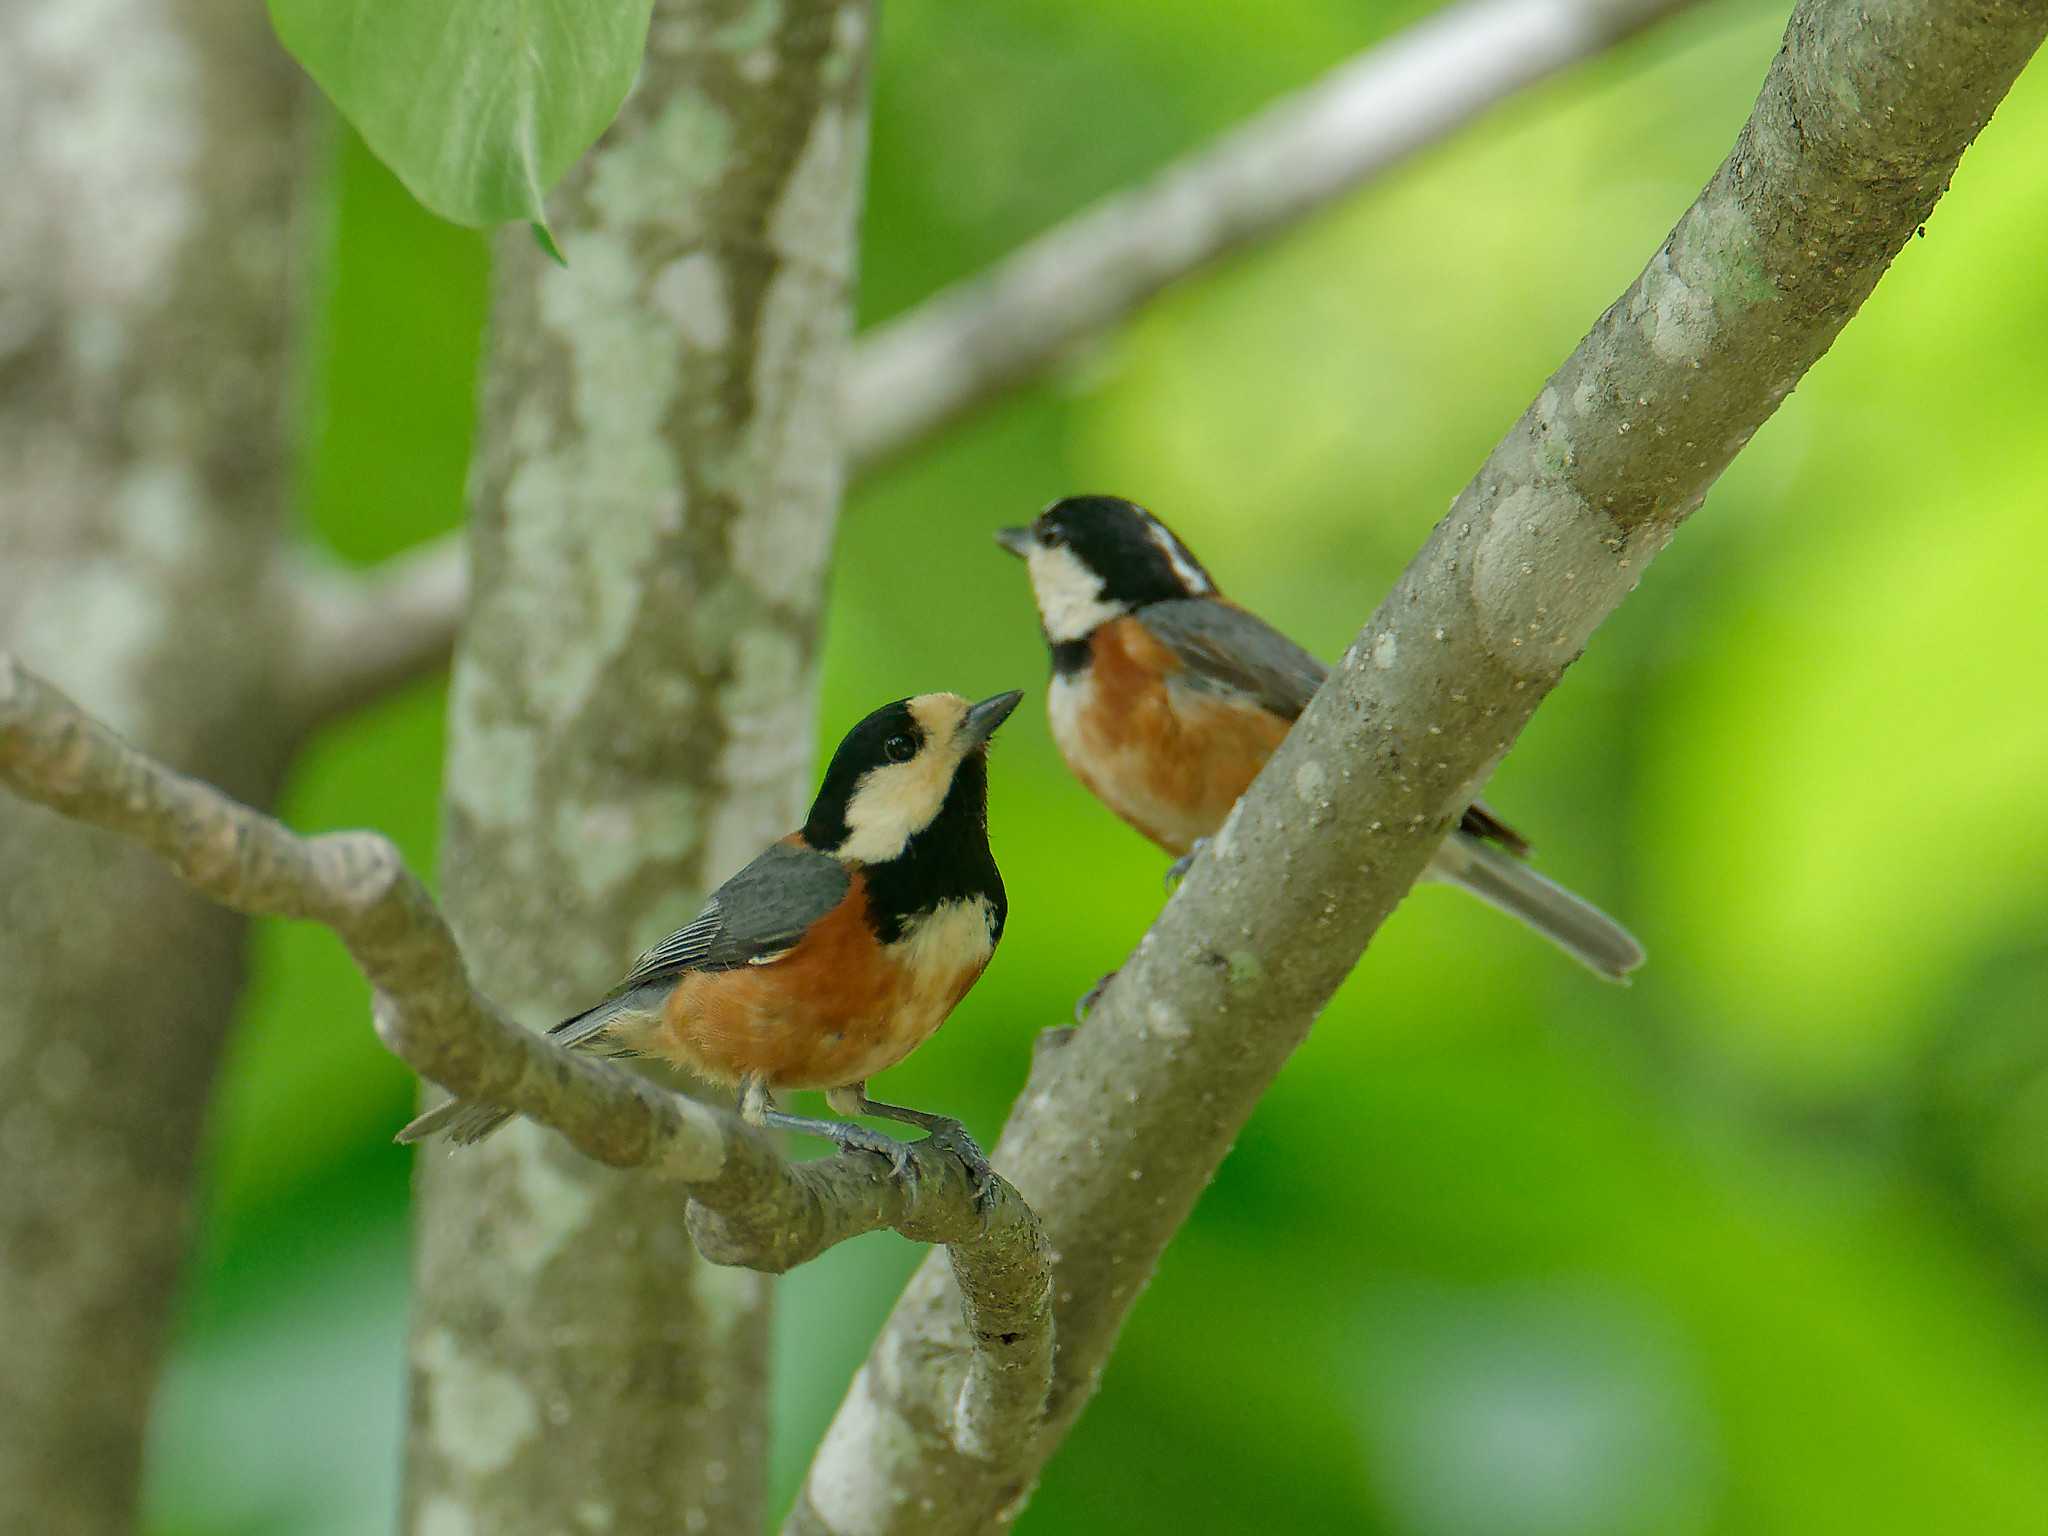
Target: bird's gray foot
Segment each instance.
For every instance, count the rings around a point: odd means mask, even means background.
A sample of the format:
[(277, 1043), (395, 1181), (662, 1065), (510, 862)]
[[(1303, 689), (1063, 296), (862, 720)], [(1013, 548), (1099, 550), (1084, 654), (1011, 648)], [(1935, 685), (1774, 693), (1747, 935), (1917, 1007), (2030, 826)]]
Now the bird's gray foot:
[(1163, 877), (1163, 885), (1170, 891), (1185, 877), (1195, 859), (1208, 844), (1209, 839), (1205, 837), (1196, 840), (1188, 852), (1182, 855), (1170, 864)]
[(863, 1082), (827, 1093), (828, 1103), (840, 1114), (872, 1116), (918, 1127), (928, 1132), (928, 1141), (935, 1149), (950, 1154), (963, 1164), (973, 1186), (975, 1204), (985, 1212), (994, 1201), (996, 1189), (994, 1171), (977, 1141), (956, 1118), (902, 1106), (875, 1101), (867, 1096)]
[(1075, 1001), (1073, 1016), (1076, 1024), (1082, 1024), (1104, 991), (1119, 972), (1114, 969), (1099, 977), (1093, 985)]

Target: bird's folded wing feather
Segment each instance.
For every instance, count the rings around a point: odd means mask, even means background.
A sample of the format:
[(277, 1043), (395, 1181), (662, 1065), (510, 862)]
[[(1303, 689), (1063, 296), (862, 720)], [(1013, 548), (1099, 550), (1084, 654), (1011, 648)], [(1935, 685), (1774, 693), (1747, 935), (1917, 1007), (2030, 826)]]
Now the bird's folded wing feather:
[(1204, 597), (1154, 603), (1135, 614), (1140, 624), (1175, 655), (1185, 669), (1182, 680), (1195, 686), (1247, 696), (1266, 710), (1289, 721), (1299, 717), (1327, 673), (1320, 661), (1255, 615), (1231, 604)]
[(814, 922), (832, 910), (846, 895), (850, 877), (839, 860), (793, 843), (775, 843), (721, 886), (693, 921), (644, 952), (615, 991), (625, 992), (693, 970), (717, 970), (770, 962), (793, 947)]

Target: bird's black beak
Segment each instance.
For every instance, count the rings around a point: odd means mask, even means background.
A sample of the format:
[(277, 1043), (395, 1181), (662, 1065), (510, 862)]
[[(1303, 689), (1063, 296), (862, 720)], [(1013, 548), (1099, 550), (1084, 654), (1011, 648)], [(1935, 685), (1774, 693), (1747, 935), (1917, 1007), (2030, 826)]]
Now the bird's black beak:
[(1013, 690), (990, 697), (971, 706), (964, 717), (962, 730), (969, 740), (977, 744), (985, 743), (1014, 710), (1023, 697), (1022, 692)]
[(1030, 526), (1013, 526), (996, 529), (994, 536), (996, 542), (1005, 550), (1021, 558), (1028, 556), (1036, 541)]

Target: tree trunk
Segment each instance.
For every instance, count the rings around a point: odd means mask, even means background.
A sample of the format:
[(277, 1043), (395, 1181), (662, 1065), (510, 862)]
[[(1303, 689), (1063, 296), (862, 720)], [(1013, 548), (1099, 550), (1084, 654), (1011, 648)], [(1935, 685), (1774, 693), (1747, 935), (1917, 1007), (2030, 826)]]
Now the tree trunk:
[[(812, 771), (818, 632), (842, 472), (833, 411), (848, 331), (859, 185), (865, 142), (866, 6), (804, 0), (767, 12), (733, 1), (657, 5), (644, 72), (620, 119), (551, 205), (566, 267), (547, 261), (524, 230), (503, 237), (469, 540), (474, 589), (453, 678), (443, 864), (450, 913), (482, 987), (532, 1026), (544, 1026), (598, 995), (642, 947), (692, 915), (710, 886), (800, 819)], [(763, 1523), (769, 1282), (704, 1264), (689, 1243), (675, 1186), (593, 1165), (523, 1122), (475, 1149), (422, 1159), (406, 1528), (421, 1536), (514, 1531), (757, 1532)]]
[[(287, 282), (296, 85), (259, 12), (239, 5), (107, 0), (91, 7), (11, 7), (0, 23), (0, 136), (10, 147), (11, 185), (0, 238), (0, 643), (63, 682), (145, 748), (260, 805), (269, 803), (290, 744), (276, 727), (270, 663), (286, 615), (273, 599), (271, 558), (285, 485), (279, 403), (286, 392)], [(186, 1237), (198, 1135), (242, 972), (243, 919), (190, 894), (144, 852), (9, 798), (0, 814), (0, 1159), (0, 1522), (0, 1531), (113, 1534), (133, 1527), (143, 1429)]]

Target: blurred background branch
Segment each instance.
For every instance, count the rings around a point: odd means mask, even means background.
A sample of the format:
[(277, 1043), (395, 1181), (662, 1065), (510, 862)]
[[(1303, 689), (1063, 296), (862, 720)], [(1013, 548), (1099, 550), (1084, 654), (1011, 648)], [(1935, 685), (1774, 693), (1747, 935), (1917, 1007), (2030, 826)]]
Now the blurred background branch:
[(450, 535), (365, 570), (356, 570), (298, 548), (280, 556), (281, 602), (296, 616), (285, 664), (284, 705), (310, 729), (369, 703), (447, 663), (464, 609), (467, 584), (461, 539)]
[(1923, 0), (1870, 14), (1855, 0), (1801, 0), (1735, 147), (1633, 284), (1603, 315), (1465, 489), (1077, 1031), (1041, 1056), (993, 1155), (1044, 1217), (1057, 1254), (1059, 1352), (1046, 1431), (979, 1463), (918, 1426), (932, 1416), (933, 1373), (915, 1366), (959, 1345), (950, 1278), (929, 1260), (891, 1316), (823, 1441), (784, 1536), (964, 1536), (1007, 1519), (1089, 1399), (1135, 1300), (1270, 1084), (1539, 705), (1755, 431), (1828, 348), (1947, 189), (1960, 158), (2048, 32), (2048, 11), (2019, 1)]
[[(1046, 371), (1182, 278), (1282, 232), (1459, 130), (1517, 92), (1624, 40), (1694, 0), (1466, 0), (1367, 50), (1132, 189), (1114, 194), (1034, 239), (986, 273), (946, 289), (860, 339), (851, 356), (842, 411), (845, 449), (855, 476), (879, 468)], [(306, 614), (299, 674), (309, 717), (326, 719), (445, 663), (460, 619), (465, 577), (461, 540), (452, 535), (353, 577), (325, 566), (306, 572), (300, 591)]]

